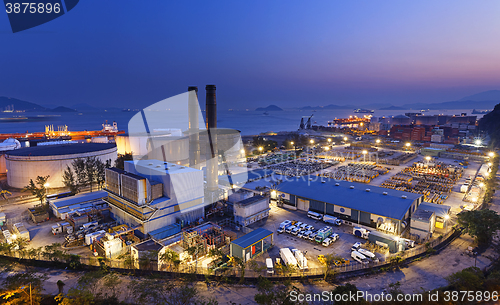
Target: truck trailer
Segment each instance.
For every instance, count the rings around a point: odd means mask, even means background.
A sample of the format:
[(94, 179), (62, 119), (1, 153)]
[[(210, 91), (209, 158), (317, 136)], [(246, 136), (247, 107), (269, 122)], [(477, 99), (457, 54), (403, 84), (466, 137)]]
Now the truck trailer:
[(296, 259), (289, 248), (281, 248), (280, 251), (280, 256), (284, 264), (288, 265), (286, 266), (291, 266), (296, 267), (297, 265), (297, 261)]
[(336, 217), (331, 216), (327, 215), (325, 215), (324, 214), (323, 219), (324, 222), (339, 226), (340, 226), (342, 222)]

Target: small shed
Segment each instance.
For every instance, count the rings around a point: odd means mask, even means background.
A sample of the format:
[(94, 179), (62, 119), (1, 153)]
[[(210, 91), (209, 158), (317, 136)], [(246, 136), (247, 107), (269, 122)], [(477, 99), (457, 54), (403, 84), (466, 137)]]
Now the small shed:
[(411, 218), (410, 228), (410, 232), (412, 235), (416, 235), (421, 239), (425, 240), (429, 238), (434, 231), (435, 225), (435, 212), (421, 209), (417, 209)]
[(424, 202), (422, 202), (419, 206), (417, 210), (425, 210), (434, 212), (436, 217), (435, 222), (435, 228), (440, 229), (446, 229), (450, 218), (450, 214), (451, 206), (439, 204)]
[(245, 262), (249, 261), (251, 258), (262, 253), (265, 250), (264, 241), (266, 238), (271, 237), (271, 245), (273, 242), (273, 232), (263, 228), (259, 228), (231, 242), (230, 247), (230, 256), (237, 257), (241, 259)]

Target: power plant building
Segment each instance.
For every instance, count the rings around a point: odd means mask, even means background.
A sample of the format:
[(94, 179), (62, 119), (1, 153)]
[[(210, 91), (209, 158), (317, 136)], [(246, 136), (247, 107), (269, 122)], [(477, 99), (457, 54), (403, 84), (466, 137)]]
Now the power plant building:
[(189, 222), (196, 221), (204, 216), (204, 184), (202, 171), (195, 169), (157, 160), (145, 160), (143, 161), (125, 161), (125, 171), (114, 168), (106, 169), (106, 186), (109, 196), (106, 200), (111, 208), (111, 214), (119, 223), (126, 224), (132, 227), (141, 226), (140, 230), (144, 235), (180, 221)]

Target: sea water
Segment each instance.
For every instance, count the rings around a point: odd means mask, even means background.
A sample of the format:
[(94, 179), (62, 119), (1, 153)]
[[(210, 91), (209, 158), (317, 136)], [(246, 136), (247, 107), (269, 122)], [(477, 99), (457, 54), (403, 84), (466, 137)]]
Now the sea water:
[[(330, 110), (316, 110), (318, 111), (289, 109), (282, 111), (275, 111), (266, 113), (255, 111), (236, 111), (218, 110), (218, 127), (237, 129), (244, 135), (253, 135), (265, 132), (294, 131), (298, 129), (302, 117), (304, 117), (304, 124), (312, 114), (311, 122), (315, 125), (322, 125), (326, 126), (328, 122), (336, 118), (345, 118), (356, 115), (360, 117), (369, 114), (361, 113), (353, 113), (352, 109)], [(68, 126), (68, 131), (101, 130), (106, 120), (111, 124), (116, 120), (119, 130), (128, 131), (128, 121), (139, 112), (103, 111), (61, 113), (39, 112), (11, 113), (0, 113), (0, 133), (12, 133), (43, 132), (46, 125), (53, 125), (56, 131), (58, 126)], [(463, 113), (471, 114), (472, 109), (462, 109), (448, 110), (430, 110), (423, 115), (446, 114), (444, 115), (459, 115)], [(415, 110), (376, 110), (372, 115), (376, 117), (401, 115), (407, 112), (420, 112)], [(2, 122), (1, 118), (11, 118), (15, 116), (22, 117), (36, 117), (36, 120), (20, 120), (16, 122)], [(478, 119), (482, 117), (479, 113)]]

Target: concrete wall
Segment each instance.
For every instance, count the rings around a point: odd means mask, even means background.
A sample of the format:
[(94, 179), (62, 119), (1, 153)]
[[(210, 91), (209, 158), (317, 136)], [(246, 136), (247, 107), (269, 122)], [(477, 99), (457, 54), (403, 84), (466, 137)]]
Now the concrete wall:
[(95, 156), (104, 162), (110, 158), (113, 165), (117, 157), (117, 147), (94, 152), (80, 154), (66, 155), (42, 156), (11, 156), (7, 154), (6, 157), (7, 181), (9, 186), (16, 188), (23, 188), (29, 184), (30, 179), (36, 179), (37, 176), (45, 176), (50, 175), (48, 182), (51, 188), (59, 188), (64, 187), (62, 176), (67, 166), (70, 166), (74, 159)]

